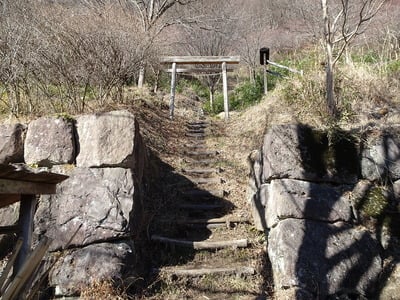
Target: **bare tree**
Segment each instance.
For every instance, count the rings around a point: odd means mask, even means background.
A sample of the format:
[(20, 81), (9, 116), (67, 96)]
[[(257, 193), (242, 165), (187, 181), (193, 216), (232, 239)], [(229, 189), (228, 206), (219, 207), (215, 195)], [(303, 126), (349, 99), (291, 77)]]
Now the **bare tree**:
[[(197, 0), (120, 0), (126, 10), (133, 13), (139, 21), (141, 29), (146, 39), (147, 47), (146, 46), (147, 52), (151, 47), (157, 36), (167, 27), (171, 25), (183, 22), (182, 19), (174, 15), (166, 16), (168, 12), (172, 11), (172, 8), (189, 4), (194, 2)], [(146, 60), (145, 57), (145, 53), (143, 53), (143, 62), (139, 70), (138, 87), (142, 87), (144, 82)]]
[[(219, 56), (228, 55), (233, 51), (235, 43), (237, 39), (237, 19), (234, 13), (235, 8), (232, 4), (230, 5), (224, 2), (214, 1), (204, 1), (201, 5), (194, 7), (197, 16), (199, 16), (194, 25), (184, 27), (181, 38), (183, 41), (180, 45), (186, 54), (204, 56)], [(200, 80), (209, 88), (210, 106), (213, 110), (215, 92), (221, 76), (219, 73), (200, 76)], [(203, 65), (203, 67), (212, 67), (212, 65)]]
[(342, 0), (334, 5), (327, 0), (321, 0), (322, 15), (324, 32), (323, 33), (323, 45), (325, 50), (326, 58), (325, 68), (326, 70), (326, 101), (328, 112), (331, 116), (335, 116), (338, 111), (338, 104), (335, 98), (334, 89), (334, 70), (335, 66), (343, 54), (345, 50), (354, 38), (363, 33), (373, 18), (379, 11), (387, 0), (366, 0), (358, 1)]

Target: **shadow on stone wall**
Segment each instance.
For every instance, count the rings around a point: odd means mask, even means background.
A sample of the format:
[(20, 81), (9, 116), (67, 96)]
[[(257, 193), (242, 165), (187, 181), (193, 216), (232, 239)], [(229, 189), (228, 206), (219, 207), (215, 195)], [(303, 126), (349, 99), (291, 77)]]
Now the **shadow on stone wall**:
[(268, 232), (268, 254), (272, 268), (276, 299), (388, 299), (394, 288), (386, 285), (399, 263), (398, 238), (399, 224), (398, 186), (399, 154), (397, 137), (384, 132), (379, 134), (367, 132), (367, 136), (362, 136), (361, 147), (354, 137), (358, 132), (347, 133), (339, 130), (326, 134), (301, 125), (285, 125), (271, 128), (265, 137), (262, 152), (252, 154), (251, 187), (253, 191), (252, 202), (256, 224)]

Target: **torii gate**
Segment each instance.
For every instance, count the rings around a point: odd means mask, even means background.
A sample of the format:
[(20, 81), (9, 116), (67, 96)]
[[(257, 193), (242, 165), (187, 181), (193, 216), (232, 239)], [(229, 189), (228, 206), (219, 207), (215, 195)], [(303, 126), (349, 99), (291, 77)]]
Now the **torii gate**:
[(176, 86), (176, 72), (205, 72), (209, 71), (214, 73), (216, 69), (204, 68), (201, 69), (197, 68), (181, 69), (177, 69), (177, 64), (221, 64), (222, 69), (223, 83), (224, 106), (225, 116), (226, 121), (229, 117), (228, 87), (227, 78), (227, 64), (237, 64), (241, 61), (239, 56), (167, 56), (161, 58), (161, 63), (167, 64), (172, 63), (171, 76), (171, 91), (169, 107), (170, 111), (170, 118), (173, 119), (174, 113), (175, 90)]

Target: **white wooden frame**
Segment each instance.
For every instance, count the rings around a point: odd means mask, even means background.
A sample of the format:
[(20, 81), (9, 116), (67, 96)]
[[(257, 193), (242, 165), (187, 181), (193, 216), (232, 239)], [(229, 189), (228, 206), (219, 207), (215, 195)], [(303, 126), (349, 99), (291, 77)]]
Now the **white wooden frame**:
[(225, 114), (225, 120), (229, 119), (229, 108), (228, 89), (227, 72), (229, 71), (227, 68), (227, 64), (239, 64), (240, 60), (240, 56), (167, 56), (161, 58), (161, 63), (168, 64), (172, 64), (172, 68), (167, 70), (171, 72), (171, 93), (169, 106), (170, 108), (170, 118), (173, 119), (174, 113), (175, 90), (176, 86), (176, 73), (181, 72), (199, 72), (206, 73), (210, 71), (214, 71), (217, 69), (211, 68), (198, 68), (178, 69), (177, 64), (195, 65), (198, 64), (221, 64), (221, 68), (223, 79), (224, 108)]

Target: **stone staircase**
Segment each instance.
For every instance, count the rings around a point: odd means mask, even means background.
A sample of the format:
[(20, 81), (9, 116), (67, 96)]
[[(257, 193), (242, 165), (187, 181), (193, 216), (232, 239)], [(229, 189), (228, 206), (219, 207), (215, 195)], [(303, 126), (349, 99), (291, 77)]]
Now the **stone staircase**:
[[(159, 226), (154, 226), (155, 231), (151, 233), (151, 239), (159, 251), (159, 263), (154, 267), (154, 271), (170, 290), (174, 284), (177, 299), (191, 299), (199, 297), (194, 290), (201, 291), (201, 296), (205, 299), (221, 299), (226, 296), (227, 290), (239, 295), (237, 299), (254, 299), (255, 291), (246, 291), (246, 287), (238, 288), (241, 284), (245, 286), (249, 276), (254, 276), (257, 272), (257, 263), (251, 253), (252, 241), (248, 239), (247, 233), (250, 227), (248, 219), (235, 216), (235, 206), (225, 199), (228, 193), (223, 187), (224, 180), (222, 169), (218, 167), (218, 151), (209, 148), (206, 144), (206, 138), (210, 131), (211, 124), (205, 120), (199, 120), (186, 124), (186, 137), (188, 141), (185, 146), (184, 155), (185, 166), (181, 170), (182, 180), (174, 185), (176, 198), (172, 200), (171, 211), (175, 211), (169, 218), (157, 220)], [(210, 279), (214, 280), (212, 284), (201, 283)], [(230, 288), (227, 282), (234, 282)], [(164, 295), (163, 297), (174, 299), (176, 298)]]

